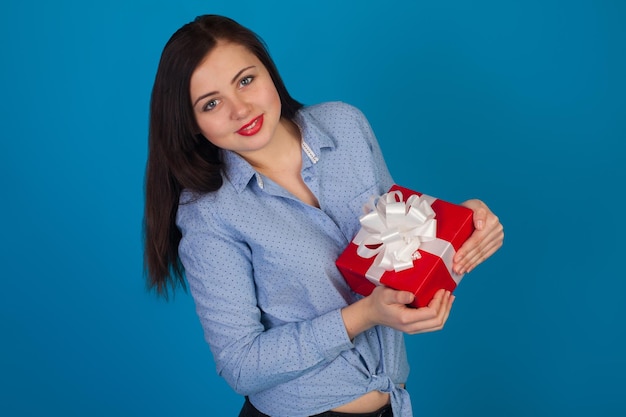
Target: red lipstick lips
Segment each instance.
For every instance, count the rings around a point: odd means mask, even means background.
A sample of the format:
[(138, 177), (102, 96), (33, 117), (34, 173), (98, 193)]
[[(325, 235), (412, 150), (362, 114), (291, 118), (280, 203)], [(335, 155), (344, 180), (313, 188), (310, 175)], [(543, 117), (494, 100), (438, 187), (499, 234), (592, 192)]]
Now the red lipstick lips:
[(251, 136), (259, 132), (263, 124), (263, 115), (256, 118), (249, 123), (240, 128), (237, 133), (244, 136)]

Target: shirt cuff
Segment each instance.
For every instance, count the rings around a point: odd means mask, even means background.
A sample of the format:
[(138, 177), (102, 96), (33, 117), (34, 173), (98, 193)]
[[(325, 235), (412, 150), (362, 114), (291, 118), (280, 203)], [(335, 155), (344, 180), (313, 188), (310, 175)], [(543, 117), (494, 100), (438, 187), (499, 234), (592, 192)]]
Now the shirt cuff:
[(340, 353), (346, 350), (352, 349), (354, 345), (350, 340), (347, 333), (341, 312), (341, 309), (337, 309), (316, 318), (312, 321), (312, 328), (319, 350), (326, 359), (328, 361), (335, 359)]

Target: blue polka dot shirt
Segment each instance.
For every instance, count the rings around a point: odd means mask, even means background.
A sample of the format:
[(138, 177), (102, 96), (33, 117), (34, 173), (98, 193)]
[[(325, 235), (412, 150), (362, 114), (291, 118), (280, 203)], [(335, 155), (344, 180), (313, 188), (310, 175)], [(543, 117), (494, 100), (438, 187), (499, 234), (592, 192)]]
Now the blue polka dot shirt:
[(219, 190), (201, 195), (183, 192), (177, 215), (177, 223), (183, 235), (179, 252), (201, 324), (215, 360), (217, 371), (237, 393), (248, 396), (257, 409), (274, 417), (305, 417), (337, 407), (374, 390), (390, 393), (395, 416), (411, 416), (410, 400), (405, 390), (397, 386), (406, 382), (409, 370), (402, 333), (379, 325), (349, 340), (340, 310), (360, 297), (349, 288), (335, 265), (335, 260), (359, 230), (359, 217), (370, 196), (384, 194), (393, 183), (372, 130), (361, 112), (346, 103), (335, 102), (302, 108), (294, 119), (302, 134), (302, 177), (319, 202), (320, 208), (305, 204), (270, 179), (257, 172), (235, 152), (223, 151), (224, 183)]

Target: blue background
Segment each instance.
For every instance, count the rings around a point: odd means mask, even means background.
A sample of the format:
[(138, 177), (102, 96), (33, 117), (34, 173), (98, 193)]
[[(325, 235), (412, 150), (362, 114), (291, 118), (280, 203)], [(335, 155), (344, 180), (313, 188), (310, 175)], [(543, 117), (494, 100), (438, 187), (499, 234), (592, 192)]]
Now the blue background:
[(308, 104), (340, 99), (362, 108), (376, 132), (397, 183), (455, 202), (479, 196), (499, 215), (506, 229), (505, 247), (461, 282), (452, 316), (443, 332), (407, 337), (412, 368), (409, 384), (416, 415), (547, 416), (626, 416), (626, 324), (624, 256), (624, 204), (626, 117), (626, 3), (621, 1), (494, 0), (261, 2), (257, 1), (28, 1), (8, 0), (0, 8), (0, 135), (1, 232), (0, 351), (0, 414), (8, 416), (236, 416), (242, 402), (216, 373), (189, 295), (180, 292), (168, 303), (146, 292), (142, 272), (141, 226), (149, 96), (161, 50), (171, 33), (200, 13), (228, 14), (264, 37), (293, 96)]

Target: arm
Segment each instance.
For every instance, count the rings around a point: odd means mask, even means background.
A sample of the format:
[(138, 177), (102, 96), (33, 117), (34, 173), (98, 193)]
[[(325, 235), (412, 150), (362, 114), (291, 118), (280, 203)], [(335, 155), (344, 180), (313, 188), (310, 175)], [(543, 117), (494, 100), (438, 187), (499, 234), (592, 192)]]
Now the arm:
[(194, 208), (186, 207), (181, 210), (183, 235), (179, 251), (205, 336), (214, 356), (218, 373), (241, 395), (247, 395), (270, 388), (298, 377), (333, 360), (343, 351), (353, 347), (346, 333), (340, 310), (331, 311), (318, 317), (268, 328), (264, 324), (261, 310), (257, 305), (257, 289), (254, 281), (250, 250), (246, 244), (237, 238), (236, 233), (229, 232), (205, 213), (200, 215)]
[[(413, 334), (436, 331), (442, 329), (448, 319), (455, 297), (447, 291), (439, 290), (427, 307), (416, 309), (405, 306), (413, 301), (414, 295), (409, 292), (392, 290), (383, 286), (375, 287), (372, 294), (343, 309), (342, 313), (347, 332), (351, 338), (375, 325), (384, 325), (409, 334)], [(476, 266), (494, 253), (502, 246), (504, 234), (503, 227), (500, 223), (498, 217), (494, 215), (484, 203), (478, 200), (469, 200), (462, 204), (474, 211), (474, 223), (476, 230), (459, 250), (454, 259), (454, 269), (469, 272)]]
[[(450, 293), (442, 290), (436, 293), (433, 299), (428, 306), (417, 309), (406, 306), (413, 301), (414, 296), (411, 292), (398, 291), (382, 286), (375, 288), (372, 294), (343, 309), (342, 314), (347, 331), (350, 338), (376, 325), (384, 325), (409, 334), (413, 334), (436, 331), (442, 329), (449, 315), (454, 298)], [(368, 144), (372, 153), (373, 164), (377, 177), (377, 182), (382, 185), (382, 190), (386, 191), (394, 183), (387, 167), (379, 144), (365, 116), (357, 109), (352, 107), (364, 137)]]
[[(432, 301), (426, 307), (415, 309), (405, 306), (413, 301), (413, 293), (402, 291), (398, 291), (381, 286), (375, 288), (372, 294), (343, 309), (342, 314), (347, 331), (350, 338), (376, 325), (384, 325), (409, 334), (413, 334), (436, 331), (442, 329), (448, 319), (455, 297), (447, 291), (441, 290), (436, 293)], [(474, 211), (474, 223), (476, 230), (459, 250), (454, 259), (454, 268), (468, 272), (491, 255), (502, 246), (504, 234), (503, 228), (498, 219), (488, 208), (484, 203), (478, 200), (470, 200), (462, 204)]]
[(377, 175), (379, 184), (381, 184), (384, 191), (388, 190), (394, 183), (393, 179), (386, 164), (380, 145), (367, 119), (363, 113), (356, 108), (353, 108), (357, 115), (357, 119), (366, 140), (371, 150), (374, 165)]

